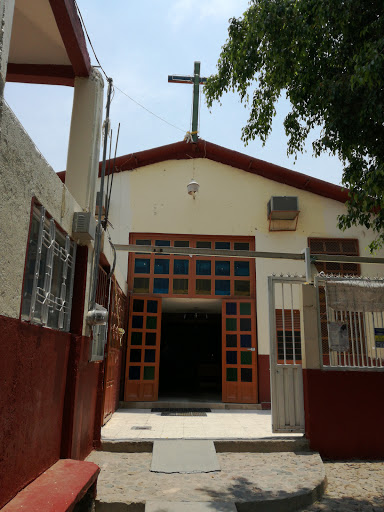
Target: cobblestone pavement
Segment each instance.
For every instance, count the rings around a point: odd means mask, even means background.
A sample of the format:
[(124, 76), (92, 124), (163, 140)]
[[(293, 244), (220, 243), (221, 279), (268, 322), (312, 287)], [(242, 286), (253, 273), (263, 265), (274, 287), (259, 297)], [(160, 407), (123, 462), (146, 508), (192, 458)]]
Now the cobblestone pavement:
[(154, 473), (149, 471), (152, 453), (121, 453), (93, 452), (87, 459), (101, 466), (101, 473), (98, 480), (98, 499), (103, 502), (144, 503), (151, 500), (158, 501), (184, 501), (195, 502), (218, 501), (244, 502), (271, 499), (280, 499), (312, 490), (324, 480), (324, 467), (318, 454), (308, 453), (303, 454), (287, 453), (218, 453), (221, 471), (217, 472), (192, 474), (174, 474)]
[[(199, 417), (185, 416), (161, 416), (161, 413), (152, 413), (147, 409), (120, 409), (114, 413), (111, 419), (102, 429), (102, 439), (110, 441), (132, 439), (138, 440), (151, 439), (249, 439), (271, 437), (279, 437), (283, 434), (273, 434), (271, 424), (271, 411), (265, 410), (223, 410), (215, 409), (206, 416)], [(283, 436), (302, 437), (302, 434), (287, 434)], [(142, 430), (133, 427), (144, 427)]]
[(324, 462), (325, 470), (328, 482), (326, 492), (322, 500), (305, 509), (305, 512), (330, 511), (345, 512), (350, 511), (369, 512), (384, 511), (384, 462)]

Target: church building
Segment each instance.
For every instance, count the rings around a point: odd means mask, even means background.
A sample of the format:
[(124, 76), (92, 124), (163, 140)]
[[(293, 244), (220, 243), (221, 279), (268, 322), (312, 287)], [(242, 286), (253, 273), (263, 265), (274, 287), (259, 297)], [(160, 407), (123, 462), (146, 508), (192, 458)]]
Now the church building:
[[(337, 227), (337, 216), (345, 212), (346, 191), (339, 186), (241, 154), (198, 138), (196, 142), (180, 142), (117, 158), (110, 209), (111, 237), (118, 250), (118, 270), (126, 277), (129, 306), (127, 326), (127, 348), (123, 363), (124, 381), (124, 402), (151, 402), (173, 398), (255, 404), (268, 408), (270, 401), (268, 298), (267, 277), (274, 274), (305, 275), (305, 261), (285, 258), (251, 258), (248, 251), (299, 254), (308, 246), (313, 254), (361, 256), (372, 238), (360, 226), (341, 232)], [(276, 326), (278, 344), (284, 328), (287, 354), (296, 353), (296, 361), (300, 363), (300, 300), (294, 297), (295, 311), (286, 315), (282, 303), (283, 322)], [(378, 273), (378, 265), (323, 263), (317, 265), (317, 270), (367, 275)], [(143, 252), (126, 250), (129, 244), (143, 247)], [(157, 252), (149, 252), (146, 246), (154, 246)]]

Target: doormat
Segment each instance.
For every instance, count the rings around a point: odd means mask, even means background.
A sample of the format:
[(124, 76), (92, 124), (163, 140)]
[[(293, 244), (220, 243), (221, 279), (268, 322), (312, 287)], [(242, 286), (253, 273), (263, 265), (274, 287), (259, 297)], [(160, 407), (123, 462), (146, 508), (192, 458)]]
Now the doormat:
[(216, 471), (220, 471), (220, 467), (213, 441), (201, 440), (155, 440), (153, 446), (151, 469), (152, 472), (167, 473), (204, 473)]
[(211, 408), (153, 408), (150, 412), (160, 412), (162, 416), (207, 416), (206, 412), (211, 412)]

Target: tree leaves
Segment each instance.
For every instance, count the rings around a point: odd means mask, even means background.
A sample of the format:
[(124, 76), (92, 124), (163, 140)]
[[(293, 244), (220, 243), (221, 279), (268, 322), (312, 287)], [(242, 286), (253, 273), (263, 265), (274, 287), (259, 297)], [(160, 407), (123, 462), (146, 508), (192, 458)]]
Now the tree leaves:
[(381, 0), (253, 0), (242, 18), (230, 20), (227, 40), (220, 55), (217, 73), (209, 78), (205, 87), (206, 100), (209, 107), (230, 89), (236, 91), (245, 104), (251, 96), (249, 119), (242, 131), (242, 139), (245, 143), (257, 137), (265, 143), (271, 131), (276, 103), (283, 92), (291, 103), (291, 111), (283, 121), (288, 140), (287, 153), (292, 154), (303, 151), (305, 142), (314, 126), (322, 127), (321, 137), (311, 143), (315, 155), (327, 152), (338, 156), (344, 163), (343, 184), (350, 189), (350, 199), (347, 204), (347, 214), (339, 217), (338, 224), (341, 230), (359, 223), (377, 232), (377, 239), (371, 246), (371, 251), (384, 244), (384, 206), (383, 201), (384, 177), (384, 5)]

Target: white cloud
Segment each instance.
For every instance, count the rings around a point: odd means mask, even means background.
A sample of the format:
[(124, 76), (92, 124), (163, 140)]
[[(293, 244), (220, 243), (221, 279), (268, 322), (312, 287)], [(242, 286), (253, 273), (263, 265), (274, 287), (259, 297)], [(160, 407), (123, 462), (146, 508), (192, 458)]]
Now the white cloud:
[(173, 26), (178, 26), (186, 22), (188, 18), (192, 20), (197, 18), (200, 21), (204, 20), (208, 18), (212, 21), (218, 21), (227, 20), (231, 17), (235, 16), (239, 16), (245, 11), (249, 4), (249, 0), (177, 0), (170, 9), (169, 13), (169, 17)]

